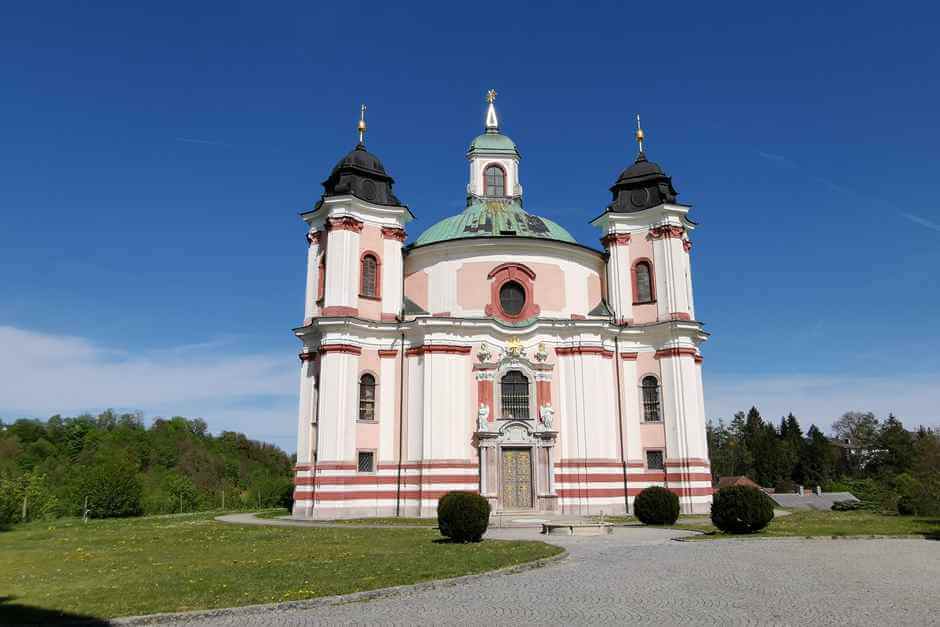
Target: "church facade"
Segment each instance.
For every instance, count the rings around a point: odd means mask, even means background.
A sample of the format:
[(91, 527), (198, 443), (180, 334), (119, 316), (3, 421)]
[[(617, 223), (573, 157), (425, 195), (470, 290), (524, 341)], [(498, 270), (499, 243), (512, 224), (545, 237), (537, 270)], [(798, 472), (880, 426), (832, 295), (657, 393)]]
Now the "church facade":
[(519, 149), (501, 130), (491, 91), (484, 132), (470, 143), (466, 209), (429, 227), (406, 246), (406, 229), (415, 216), (393, 193), (393, 179), (364, 143), (365, 120), (360, 120), (360, 143), (332, 169), (316, 207), (303, 213), (308, 245), (304, 324), (293, 331), (302, 343), (294, 516), (324, 519), (369, 516), (435, 516), (437, 499), (449, 490), (479, 491), (497, 512), (551, 512), (574, 515), (632, 513), (633, 498), (645, 487), (659, 484), (678, 494), (683, 513), (707, 513), (712, 497), (705, 426), (700, 345), (708, 337), (695, 315), (691, 277), (691, 207), (679, 203), (670, 177), (646, 157), (638, 124), (639, 154), (611, 186), (612, 200), (593, 221), (603, 248), (579, 244), (561, 225), (523, 209)]

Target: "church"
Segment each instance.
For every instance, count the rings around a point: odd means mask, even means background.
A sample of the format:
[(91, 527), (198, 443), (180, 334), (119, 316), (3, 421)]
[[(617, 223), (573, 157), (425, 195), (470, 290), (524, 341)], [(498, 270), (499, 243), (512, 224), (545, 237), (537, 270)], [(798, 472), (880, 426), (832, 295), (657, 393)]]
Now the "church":
[(478, 492), (490, 501), (493, 511), (577, 515), (632, 513), (634, 497), (647, 486), (664, 486), (678, 495), (683, 513), (708, 513), (712, 497), (705, 424), (700, 345), (708, 336), (695, 314), (691, 276), (691, 233), (696, 227), (665, 170), (647, 158), (637, 117), (638, 155), (611, 185), (611, 202), (592, 220), (601, 246), (578, 243), (563, 226), (529, 211), (524, 202), (520, 151), (501, 128), (491, 89), (482, 133), (473, 139), (465, 155), (469, 165), (465, 209), (409, 239), (407, 226), (416, 216), (393, 192), (394, 179), (378, 157), (365, 148), (365, 106), (359, 121), (359, 143), (334, 166), (315, 207), (300, 214), (307, 227), (307, 266), (303, 325), (293, 330), (300, 343), (300, 394), (293, 516), (320, 519), (380, 516), (434, 517), (438, 498), (452, 489)]

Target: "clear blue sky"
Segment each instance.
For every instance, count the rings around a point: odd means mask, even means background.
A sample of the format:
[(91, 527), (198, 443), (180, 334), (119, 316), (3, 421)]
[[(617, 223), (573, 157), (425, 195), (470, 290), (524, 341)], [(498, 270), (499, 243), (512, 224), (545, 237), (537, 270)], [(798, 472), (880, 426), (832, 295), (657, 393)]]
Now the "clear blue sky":
[(333, 163), (354, 145), (359, 102), (368, 104), (368, 144), (397, 180), (396, 193), (418, 215), (410, 236), (463, 206), (466, 144), (482, 129), (486, 89), (496, 88), (503, 130), (520, 145), (526, 209), (561, 222), (584, 244), (599, 245), (589, 222), (609, 201), (608, 187), (633, 157), (633, 114), (642, 113), (649, 157), (665, 167), (698, 222), (693, 257), (697, 312), (714, 336), (704, 347), (708, 414), (720, 418), (756, 403), (769, 418), (793, 409), (805, 424), (825, 426), (849, 408), (896, 413), (909, 424), (940, 424), (940, 290), (940, 162), (938, 9), (930, 5), (785, 3), (619, 3), (601, 6), (436, 3), (399, 9), (384, 3), (152, 3), (148, 9), (64, 3), (6, 3), (0, 11), (0, 216), (0, 418), (119, 407), (160, 415), (202, 415), (215, 431), (229, 427), (294, 448), (298, 343), (289, 330), (301, 321), (305, 263), (304, 227), (296, 213), (312, 206)]

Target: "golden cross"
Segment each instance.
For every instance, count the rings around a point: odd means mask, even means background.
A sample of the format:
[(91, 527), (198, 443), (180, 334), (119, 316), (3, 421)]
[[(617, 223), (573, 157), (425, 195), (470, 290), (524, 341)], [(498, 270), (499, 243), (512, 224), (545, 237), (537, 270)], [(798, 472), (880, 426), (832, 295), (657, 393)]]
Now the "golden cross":
[(495, 90), (491, 89), (487, 92), (486, 97), (486, 99), (488, 103), (492, 103), (496, 100), (497, 93)]
[(639, 151), (642, 153), (644, 150), (643, 146), (644, 136), (640, 121), (640, 114), (636, 114), (636, 120), (637, 126), (636, 137), (639, 147)]

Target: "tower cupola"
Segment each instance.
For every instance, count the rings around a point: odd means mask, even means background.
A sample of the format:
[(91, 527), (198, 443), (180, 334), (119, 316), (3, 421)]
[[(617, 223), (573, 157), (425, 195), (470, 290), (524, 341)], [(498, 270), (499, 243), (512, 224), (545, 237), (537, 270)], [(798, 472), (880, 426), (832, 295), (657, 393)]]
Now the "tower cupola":
[(485, 132), (475, 138), (471, 143), (467, 153), (467, 158), (470, 163), (470, 180), (467, 187), (468, 201), (473, 198), (482, 198), (505, 199), (522, 197), (522, 188), (519, 182), (518, 167), (521, 156), (514, 142), (500, 131), (499, 121), (495, 106), (496, 92), (492, 89), (487, 92), (486, 98), (488, 105), (485, 120)]
[(638, 114), (636, 137), (639, 149), (635, 162), (623, 171), (610, 189), (613, 197), (612, 202), (608, 207), (608, 211), (623, 213), (636, 212), (662, 204), (675, 202), (678, 194), (672, 184), (672, 180), (658, 164), (648, 161), (644, 148), (644, 135)]

